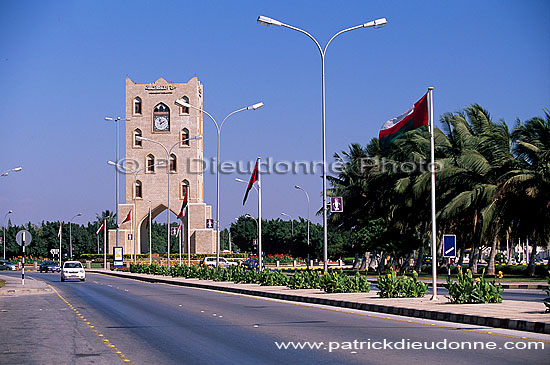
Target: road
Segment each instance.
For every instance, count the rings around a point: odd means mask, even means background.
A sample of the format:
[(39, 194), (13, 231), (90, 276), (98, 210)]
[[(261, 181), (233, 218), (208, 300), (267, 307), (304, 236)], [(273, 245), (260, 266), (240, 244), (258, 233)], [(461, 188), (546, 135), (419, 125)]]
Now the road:
[[(10, 342), (10, 352), (1, 354), (0, 363), (24, 362), (29, 363), (115, 363), (126, 359), (136, 364), (158, 363), (169, 364), (194, 363), (331, 363), (364, 363), (383, 364), (403, 362), (410, 364), (428, 364), (452, 361), (457, 364), (485, 363), (494, 364), (527, 362), (542, 363), (550, 357), (550, 336), (523, 332), (484, 328), (373, 313), (294, 303), (160, 284), (154, 284), (89, 273), (86, 282), (61, 282), (58, 274), (33, 272), (26, 274), (26, 278), (47, 281), (59, 294), (32, 295), (0, 298), (0, 309), (9, 308), (2, 316), (2, 327), (33, 318), (38, 328), (26, 324), (3, 330), (8, 336), (0, 336), (0, 346)], [(367, 349), (368, 344), (383, 343), (439, 342), (442, 346), (443, 342), (494, 342), (496, 347), (524, 345), (522, 338), (546, 341), (546, 349), (532, 350), (431, 350)], [(318, 350), (280, 350), (276, 345), (288, 341), (324, 342)], [(15, 335), (27, 344), (17, 347), (12, 340)], [(38, 361), (37, 350), (46, 359), (53, 360)], [(102, 339), (109, 339), (107, 347)], [(358, 342), (364, 342), (362, 350)]]

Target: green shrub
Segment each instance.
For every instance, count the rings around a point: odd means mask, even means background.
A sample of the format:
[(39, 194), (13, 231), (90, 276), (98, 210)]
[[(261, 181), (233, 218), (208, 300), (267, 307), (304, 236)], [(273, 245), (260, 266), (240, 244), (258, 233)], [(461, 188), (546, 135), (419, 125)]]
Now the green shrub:
[(389, 273), (380, 274), (377, 279), (377, 286), (379, 290), (378, 295), (383, 298), (395, 298), (399, 297), (399, 279), (396, 274), (392, 267)]
[(483, 273), (480, 277), (474, 278), (470, 270), (468, 270), (465, 274), (460, 270), (457, 277), (457, 281), (453, 281), (449, 278), (447, 278), (447, 282), (444, 286), (449, 292), (448, 298), (451, 303), (460, 304), (483, 303), (501, 303), (503, 290), (500, 284), (495, 284), (495, 281), (490, 282), (486, 280)]
[(287, 286), (291, 289), (318, 289), (322, 286), (323, 276), (317, 271), (296, 271), (293, 276), (289, 278)]
[(348, 276), (339, 270), (330, 271), (325, 274), (320, 286), (325, 292), (330, 293), (340, 293), (363, 292), (370, 292), (370, 285), (368, 281), (366, 276), (361, 276), (358, 272), (353, 276)]
[(288, 284), (288, 279), (285, 275), (278, 271), (264, 270), (259, 273), (259, 284), (263, 286), (284, 286)]

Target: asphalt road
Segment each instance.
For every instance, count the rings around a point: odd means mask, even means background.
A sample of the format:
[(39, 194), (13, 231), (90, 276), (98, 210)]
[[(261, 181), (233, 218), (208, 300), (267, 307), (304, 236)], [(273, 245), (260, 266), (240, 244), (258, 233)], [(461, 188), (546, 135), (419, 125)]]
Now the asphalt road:
[[(8, 308), (7, 312), (1, 313), (1, 326), (23, 323), (7, 331), (8, 336), (0, 336), (0, 346), (5, 347), (8, 342), (12, 352), (0, 354), (0, 363), (14, 362), (37, 363), (111, 363), (122, 362), (121, 355), (136, 364), (231, 363), (245, 364), (282, 363), (361, 363), (388, 364), (405, 362), (409, 364), (428, 364), (452, 362), (458, 364), (482, 363), (487, 364), (517, 363), (522, 362), (545, 363), (550, 356), (550, 336), (515, 331), (491, 329), (373, 313), (293, 303), (159, 284), (153, 284), (89, 273), (86, 282), (60, 282), (59, 274), (29, 273), (25, 277), (48, 281), (68, 303), (55, 294), (34, 295), (0, 298), (0, 309)], [(545, 341), (545, 350), (492, 350), (368, 349), (368, 344), (389, 343), (435, 342), (442, 346), (444, 342), (474, 342), (495, 343), (496, 348), (502, 348), (508, 341), (512, 346), (525, 344), (521, 337)], [(299, 349), (279, 350), (276, 344), (288, 341), (324, 342), (319, 349)], [(12, 339), (16, 335), (29, 346), (17, 346)], [(38, 355), (53, 361), (33, 361)], [(105, 345), (103, 339), (108, 339), (111, 348)], [(362, 350), (358, 342), (364, 342)]]

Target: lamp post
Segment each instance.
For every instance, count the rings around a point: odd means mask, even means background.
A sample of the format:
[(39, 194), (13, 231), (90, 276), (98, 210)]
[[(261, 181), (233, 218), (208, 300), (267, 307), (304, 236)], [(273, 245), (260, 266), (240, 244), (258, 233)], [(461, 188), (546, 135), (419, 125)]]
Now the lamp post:
[(293, 224), (293, 220), (292, 216), (291, 216), (288, 214), (283, 212), (283, 213), (280, 214), (283, 216), (288, 216), (290, 218), (291, 222), (291, 233), (292, 237), (294, 235)]
[[(137, 196), (136, 185), (137, 176), (139, 173), (147, 168), (146, 166), (133, 172), (133, 185), (134, 189), (133, 196), (133, 203), (134, 207), (133, 208), (134, 212), (133, 227), (133, 263), (136, 264), (136, 256), (137, 252), (136, 241), (137, 241), (136, 236), (137, 217), (136, 210), (136, 200)], [(112, 161), (107, 161), (108, 164), (122, 169), (125, 167)], [(157, 162), (152, 166), (159, 166), (164, 165), (164, 161)]]
[[(119, 203), (119, 171), (115, 170), (115, 192), (116, 198), (115, 196), (116, 212), (116, 247), (120, 246), (119, 245), (119, 223), (118, 225), (119, 217), (119, 213), (118, 209)], [(110, 117), (103, 118), (107, 121), (114, 121), (116, 124), (116, 163), (120, 162), (119, 161), (119, 121), (123, 120), (129, 122), (130, 118), (124, 118), (118, 117), (114, 118)]]
[(72, 220), (77, 217), (80, 216), (82, 216), (82, 213), (79, 213), (75, 215), (69, 220), (70, 236), (70, 243), (69, 247), (70, 253), (70, 257), (72, 260), (73, 256), (72, 241)]
[(382, 18), (359, 25), (342, 30), (332, 36), (323, 49), (315, 38), (307, 32), (299, 28), (289, 25), (268, 17), (263, 16), (259, 16), (257, 20), (258, 24), (267, 26), (271, 25), (278, 26), (282, 26), (302, 33), (308, 36), (317, 46), (321, 56), (322, 90), (322, 128), (323, 172), (323, 220), (324, 264), (324, 271), (328, 271), (328, 254), (327, 213), (327, 174), (326, 151), (326, 129), (325, 106), (325, 57), (328, 47), (336, 37), (346, 32), (361, 28), (367, 28), (371, 27), (378, 28), (384, 26), (387, 22), (386, 18)]
[(16, 168), (9, 169), (5, 171), (1, 174), (0, 175), (1, 176), (8, 176), (9, 174), (9, 172), (18, 172), (22, 170), (22, 167), (14, 167)]
[[(171, 172), (168, 164), (167, 173), (167, 186), (168, 190), (167, 201), (167, 238), (168, 264), (169, 268), (171, 264), (170, 253), (170, 218), (170, 176)], [(180, 140), (169, 148), (169, 149), (162, 144), (163, 143), (139, 136), (134, 137), (138, 140), (151, 142), (156, 144), (160, 146), (165, 150), (167, 158), (166, 161), (170, 161), (170, 155), (174, 147), (184, 142), (197, 139), (201, 139), (203, 136), (197, 136)]]
[(13, 213), (12, 209), (11, 211), (10, 209), (5, 215), (3, 223), (3, 260), (7, 259), (6, 258), (6, 242), (5, 229), (6, 219), (8, 215)]
[[(256, 187), (255, 185), (252, 185), (256, 192), (258, 197), (258, 216), (259, 221), (256, 221), (257, 225), (258, 233), (258, 259), (260, 270), (262, 270), (262, 241), (261, 220), (261, 186)], [(248, 184), (248, 182), (239, 178), (236, 178), (235, 181)]]
[[(307, 200), (307, 207), (308, 205), (307, 212), (307, 244), (308, 248), (307, 259), (307, 266), (309, 267), (310, 262), (309, 264), (310, 238), (310, 201), (309, 196), (306, 190), (301, 187), (297, 185), (295, 185), (295, 189), (301, 190), (305, 193)], [(326, 254), (324, 258), (324, 263), (325, 271), (327, 271), (328, 265), (327, 267), (328, 260)]]
[(215, 124), (217, 132), (217, 150), (216, 173), (216, 243), (216, 267), (219, 268), (220, 244), (220, 215), (219, 192), (220, 192), (219, 185), (220, 154), (220, 143), (221, 129), (226, 120), (231, 116), (239, 112), (247, 110), (256, 110), (264, 106), (263, 102), (259, 102), (250, 106), (238, 109), (234, 111), (227, 115), (219, 125), (213, 116), (209, 113), (203, 109), (192, 105), (182, 99), (177, 99), (175, 102), (177, 105), (194, 109), (200, 112), (203, 112), (209, 116)]

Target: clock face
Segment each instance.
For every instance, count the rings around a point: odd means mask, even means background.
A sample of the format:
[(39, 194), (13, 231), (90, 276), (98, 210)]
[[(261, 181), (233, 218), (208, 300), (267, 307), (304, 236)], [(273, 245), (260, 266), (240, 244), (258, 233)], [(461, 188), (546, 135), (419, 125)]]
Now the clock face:
[(168, 118), (164, 116), (156, 116), (154, 119), (154, 126), (156, 131), (166, 131), (169, 129), (169, 125)]

